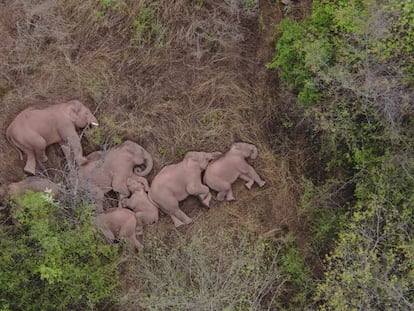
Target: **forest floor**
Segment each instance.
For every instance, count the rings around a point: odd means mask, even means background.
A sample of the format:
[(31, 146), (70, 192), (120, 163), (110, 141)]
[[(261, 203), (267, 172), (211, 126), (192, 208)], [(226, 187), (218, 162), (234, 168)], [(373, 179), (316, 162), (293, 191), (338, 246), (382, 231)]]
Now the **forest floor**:
[[(159, 223), (145, 229), (144, 241), (155, 235), (166, 242), (171, 231), (184, 235), (191, 235), (202, 227), (213, 236), (218, 227), (250, 232), (259, 240), (264, 238), (278, 240), (289, 231), (293, 233), (306, 258), (306, 226), (298, 213), (302, 188), (302, 176), (319, 172), (314, 160), (309, 125), (295, 103), (295, 97), (280, 84), (276, 72), (265, 68), (273, 56), (277, 25), (285, 15), (298, 18), (309, 13), (311, 1), (296, 1), (287, 8), (277, 1), (259, 0), (258, 7), (245, 5), (250, 1), (185, 0), (169, 1), (126, 1), (24, 0), (20, 1), (2, 0), (0, 6), (0, 131), (0, 184), (24, 179), (23, 166), (16, 151), (5, 139), (6, 128), (19, 112), (29, 106), (59, 103), (72, 99), (79, 99), (93, 111), (100, 124), (99, 129), (86, 130), (82, 139), (85, 154), (114, 145), (126, 139), (134, 140), (148, 150), (154, 158), (154, 169), (148, 177), (150, 181), (163, 166), (180, 161), (185, 152), (192, 150), (225, 152), (234, 141), (252, 142), (259, 148), (259, 157), (251, 163), (266, 182), (265, 188), (254, 187), (249, 192), (239, 180), (234, 186), (235, 202), (225, 203), (216, 202), (208, 209), (201, 206), (198, 200), (190, 198), (182, 203), (183, 210), (196, 221), (191, 225), (175, 230), (170, 217), (162, 216)], [(58, 180), (65, 171), (63, 156), (57, 145), (48, 148), (50, 176)]]

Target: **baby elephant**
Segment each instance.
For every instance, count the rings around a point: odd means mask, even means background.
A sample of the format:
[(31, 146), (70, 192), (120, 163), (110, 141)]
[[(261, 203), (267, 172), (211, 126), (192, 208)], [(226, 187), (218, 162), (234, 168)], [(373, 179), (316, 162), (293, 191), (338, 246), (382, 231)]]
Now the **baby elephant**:
[(208, 187), (202, 184), (201, 174), (210, 162), (220, 156), (222, 152), (211, 152), (213, 153), (191, 151), (186, 153), (184, 160), (178, 163), (165, 166), (154, 178), (152, 182), (149, 194), (149, 198), (156, 203), (157, 206), (171, 217), (174, 223), (175, 227), (191, 223), (192, 219), (183, 212), (179, 207), (179, 202), (184, 200), (190, 195), (198, 196), (205, 207), (210, 205), (211, 195)]
[(225, 199), (229, 201), (235, 200), (232, 190), (231, 185), (239, 178), (247, 182), (246, 187), (250, 190), (255, 181), (260, 187), (265, 186), (265, 181), (262, 180), (256, 172), (253, 167), (250, 166), (245, 159), (248, 158), (255, 159), (258, 155), (258, 151), (255, 145), (241, 142), (237, 142), (232, 145), (229, 151), (219, 158), (211, 162), (206, 169), (204, 177), (204, 183), (210, 188), (218, 192), (217, 196), (217, 200), (222, 201)]
[[(1, 191), (0, 189), (0, 194), (4, 200), (9, 200), (11, 196), (15, 195), (19, 196), (24, 194), (27, 191), (39, 192), (43, 192), (49, 190), (53, 198), (57, 198), (59, 194), (59, 189), (58, 185), (46, 178), (35, 176), (31, 176), (21, 181), (10, 183), (7, 187), (3, 187)], [(0, 210), (5, 208), (5, 206), (1, 206)]]
[(98, 230), (112, 243), (118, 238), (124, 238), (130, 243), (138, 250), (143, 249), (143, 245), (139, 241), (136, 236), (136, 231), (137, 223), (136, 214), (132, 211), (128, 209), (124, 208), (113, 208), (108, 210), (103, 213), (97, 215), (95, 219), (95, 224)]
[(137, 234), (143, 234), (143, 225), (154, 223), (158, 221), (159, 216), (159, 212), (157, 207), (154, 203), (149, 200), (147, 192), (149, 191), (149, 186), (147, 181), (145, 178), (137, 176), (127, 178), (127, 185), (128, 189), (132, 194), (130, 198), (121, 200), (123, 207), (129, 208), (135, 212), (137, 223)]

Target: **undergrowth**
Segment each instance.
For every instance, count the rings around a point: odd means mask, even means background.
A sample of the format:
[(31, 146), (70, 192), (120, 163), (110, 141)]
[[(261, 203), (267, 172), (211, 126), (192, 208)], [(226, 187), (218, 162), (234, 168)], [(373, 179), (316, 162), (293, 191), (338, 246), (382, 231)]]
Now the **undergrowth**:
[(72, 210), (68, 211), (54, 201), (45, 193), (29, 193), (14, 199), (15, 203), (13, 209), (16, 226), (0, 226), (0, 244), (2, 251), (0, 257), (0, 310), (44, 310), (93, 309), (100, 303), (114, 299), (119, 280), (118, 275), (118, 261), (117, 248), (106, 244), (98, 235), (91, 220), (92, 207), (87, 205), (79, 206)]
[(321, 310), (408, 310), (414, 307), (413, 290), (414, 282), (412, 252), (413, 246), (412, 209), (414, 198), (412, 194), (414, 165), (412, 158), (414, 139), (412, 127), (414, 94), (411, 76), (414, 60), (412, 55), (413, 23), (414, 6), (411, 1), (389, 1), (385, 4), (369, 0), (339, 1), (321, 1), (314, 1), (312, 15), (302, 21), (285, 20), (280, 24), (281, 37), (277, 40), (275, 57), (269, 67), (279, 69), (281, 79), (297, 93), (298, 102), (313, 121), (315, 133), (321, 137), (321, 149), (320, 158), (326, 161), (325, 179), (307, 181), (302, 203), (302, 212), (308, 219), (312, 234), (311, 244), (316, 257), (324, 260), (324, 273), (313, 293), (313, 305)]

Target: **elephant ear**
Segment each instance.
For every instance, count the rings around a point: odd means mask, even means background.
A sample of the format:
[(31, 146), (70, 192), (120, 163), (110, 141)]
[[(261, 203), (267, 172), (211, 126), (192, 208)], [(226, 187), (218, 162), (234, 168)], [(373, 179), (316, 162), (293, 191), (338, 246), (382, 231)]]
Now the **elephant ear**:
[(189, 166), (196, 165), (198, 166), (200, 161), (200, 155), (198, 152), (192, 151), (188, 151), (185, 156), (183, 161)]

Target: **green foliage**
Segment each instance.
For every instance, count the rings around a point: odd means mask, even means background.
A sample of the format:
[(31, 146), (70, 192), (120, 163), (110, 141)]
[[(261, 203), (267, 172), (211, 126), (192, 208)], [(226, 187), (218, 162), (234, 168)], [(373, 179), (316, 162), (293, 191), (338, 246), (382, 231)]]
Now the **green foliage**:
[[(306, 183), (301, 212), (307, 218), (312, 235), (311, 243), (318, 256), (326, 256), (324, 278), (316, 290), (314, 300), (321, 310), (411, 310), (414, 304), (412, 290), (414, 286), (413, 263), (413, 214), (414, 198), (412, 193), (414, 165), (411, 157), (414, 144), (412, 97), (414, 99), (412, 77), (414, 62), (413, 53), (414, 5), (412, 1), (391, 0), (386, 3), (368, 0), (313, 1), (312, 15), (300, 22), (286, 19), (280, 26), (281, 35), (276, 44), (276, 54), (269, 67), (279, 69), (281, 79), (298, 94), (298, 102), (314, 120), (315, 129), (321, 136), (321, 158), (326, 159), (326, 170), (332, 174), (327, 180)], [(307, 282), (306, 277), (297, 277), (297, 285)], [(285, 260), (294, 261), (295, 253)]]
[(24, 310), (60, 310), (92, 308), (96, 304), (112, 296), (117, 285), (117, 278), (116, 249), (102, 242), (97, 236), (93, 225), (90, 221), (92, 208), (88, 206), (80, 206), (72, 216), (68, 218), (68, 211), (64, 210), (49, 197), (41, 193), (28, 193), (20, 198), (15, 198), (17, 204), (14, 208), (15, 212), (15, 218), (20, 226), (0, 226), (0, 246), (2, 250), (0, 257), (0, 305), (1, 309)]
[(297, 249), (298, 248), (291, 247), (287, 249), (282, 258), (282, 269), (289, 275), (289, 279), (295, 286), (299, 286), (303, 284), (309, 277), (309, 269), (305, 266), (300, 254)]
[(94, 127), (86, 132), (86, 136), (91, 144), (96, 148), (100, 148), (104, 145), (108, 145), (113, 146), (122, 143), (122, 139), (123, 135), (128, 136), (128, 129), (126, 128), (124, 123), (122, 124), (117, 123), (111, 116), (107, 117), (103, 117), (100, 121), (99, 127)]
[(162, 25), (158, 21), (156, 8), (153, 6), (143, 6), (140, 10), (133, 23), (133, 30), (132, 41), (140, 45), (151, 44), (155, 44), (156, 47), (162, 47), (164, 38), (164, 31)]
[(157, 310), (260, 310), (267, 306), (271, 309), (276, 307), (276, 303), (280, 296), (285, 282), (285, 277), (278, 268), (281, 258), (279, 251), (280, 247), (269, 241), (262, 241), (255, 246), (246, 234), (240, 234), (232, 233), (227, 230), (216, 230), (215, 235), (207, 234), (200, 229), (186, 238), (177, 234), (170, 234), (168, 245), (156, 237), (146, 240), (146, 251), (139, 254), (128, 274), (131, 278), (139, 278), (141, 288), (127, 295), (136, 297), (135, 305), (129, 307), (134, 309)]
[[(337, 246), (333, 252), (328, 258), (327, 265), (328, 270), (325, 276), (325, 281), (319, 285), (315, 299), (324, 302), (320, 310), (343, 309), (351, 309), (356, 306), (365, 310), (409, 310), (413, 305), (414, 301), (412, 293), (414, 286), (414, 248), (413, 231), (414, 215), (413, 211), (414, 201), (412, 190), (414, 186), (413, 179), (393, 163), (387, 160), (380, 164), (377, 171), (373, 172), (359, 183), (356, 192), (358, 201), (349, 221), (340, 234)], [(411, 173), (414, 170), (411, 165)]]

